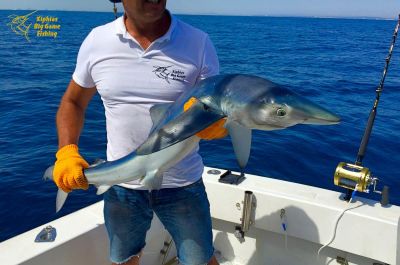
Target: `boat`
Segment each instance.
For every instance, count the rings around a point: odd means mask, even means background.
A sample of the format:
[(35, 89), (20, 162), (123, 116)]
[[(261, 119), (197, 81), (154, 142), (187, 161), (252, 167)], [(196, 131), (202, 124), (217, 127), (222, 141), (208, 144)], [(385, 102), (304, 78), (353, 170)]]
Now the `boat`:
[[(400, 207), (390, 204), (382, 206), (380, 202), (354, 195), (350, 202), (343, 200), (343, 194), (339, 192), (251, 174), (242, 175), (238, 173), (215, 168), (205, 167), (203, 178), (209, 199), (212, 218), (215, 254), (221, 265), (303, 265), (326, 264), (371, 265), (400, 264)], [(49, 264), (66, 265), (92, 264), (101, 265), (110, 264), (108, 257), (108, 241), (102, 212), (103, 202), (101, 201), (0, 243), (0, 265), (45, 265)], [(147, 234), (146, 244), (141, 261), (141, 265), (169, 265), (178, 264), (172, 239), (155, 216), (151, 228)]]

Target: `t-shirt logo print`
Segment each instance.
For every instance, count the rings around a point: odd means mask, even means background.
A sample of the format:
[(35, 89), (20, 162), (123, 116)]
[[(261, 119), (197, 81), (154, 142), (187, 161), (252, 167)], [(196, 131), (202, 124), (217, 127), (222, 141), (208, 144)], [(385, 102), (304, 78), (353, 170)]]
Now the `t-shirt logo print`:
[(172, 65), (168, 66), (153, 66), (154, 70), (153, 71), (158, 78), (163, 79), (168, 83), (170, 83), (170, 80), (183, 81), (185, 80), (186, 76), (184, 72), (180, 70), (171, 69)]
[(169, 80), (170, 71), (169, 73), (168, 68), (172, 67), (172, 65), (170, 66), (165, 67), (163, 66), (154, 66), (152, 67), (156, 69), (153, 71), (157, 77), (165, 80), (169, 83), (170, 83)]

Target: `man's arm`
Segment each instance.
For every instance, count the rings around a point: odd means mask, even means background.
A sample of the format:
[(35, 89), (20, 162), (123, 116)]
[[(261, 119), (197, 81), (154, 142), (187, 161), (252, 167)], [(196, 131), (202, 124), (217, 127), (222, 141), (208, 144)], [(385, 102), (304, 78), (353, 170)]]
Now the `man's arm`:
[(59, 149), (69, 144), (77, 144), (84, 122), (85, 111), (89, 103), (96, 91), (96, 87), (90, 88), (84, 88), (80, 86), (72, 80), (71, 81), (61, 101), (57, 114), (56, 118), (58, 137), (59, 145)]
[(85, 111), (91, 99), (96, 91), (96, 87), (90, 88), (84, 88), (80, 86), (75, 82), (72, 79), (62, 99), (58, 110), (56, 119), (59, 143), (59, 149), (56, 155), (57, 160), (54, 167), (53, 174), (53, 179), (57, 186), (65, 192), (69, 192), (73, 189), (88, 189), (88, 183), (83, 173), (83, 169), (88, 167), (90, 165), (80, 156), (77, 144), (84, 122)]

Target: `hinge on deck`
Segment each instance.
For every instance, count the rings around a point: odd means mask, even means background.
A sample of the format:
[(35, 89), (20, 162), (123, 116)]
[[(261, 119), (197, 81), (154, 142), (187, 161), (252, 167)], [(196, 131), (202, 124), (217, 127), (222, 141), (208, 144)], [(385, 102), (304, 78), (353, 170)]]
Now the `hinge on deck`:
[(40, 232), (36, 237), (35, 240), (35, 242), (53, 242), (55, 239), (57, 235), (56, 229), (53, 227), (49, 225), (50, 226), (47, 226), (43, 229)]

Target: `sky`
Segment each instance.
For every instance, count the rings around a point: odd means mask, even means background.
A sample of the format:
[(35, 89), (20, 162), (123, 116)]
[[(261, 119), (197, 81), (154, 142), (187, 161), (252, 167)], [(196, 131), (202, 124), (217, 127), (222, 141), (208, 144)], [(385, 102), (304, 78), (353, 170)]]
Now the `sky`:
[[(367, 17), (395, 19), (400, 12), (400, 0), (168, 0), (167, 8), (173, 13), (178, 14), (204, 14), (227, 15), (240, 15), (283, 16), (342, 17)], [(0, 9), (57, 10), (101, 11), (111, 11), (112, 5), (108, 0), (71, 0), (65, 1), (43, 0), (0, 0)], [(119, 11), (123, 7), (119, 4)]]

